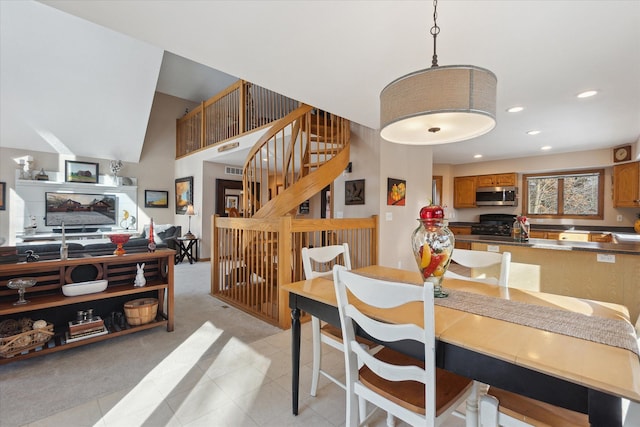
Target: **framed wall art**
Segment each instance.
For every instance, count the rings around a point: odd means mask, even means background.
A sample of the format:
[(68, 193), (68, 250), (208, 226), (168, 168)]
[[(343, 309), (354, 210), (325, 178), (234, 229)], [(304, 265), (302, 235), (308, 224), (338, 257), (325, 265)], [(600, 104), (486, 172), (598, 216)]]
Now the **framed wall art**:
[(6, 210), (6, 183), (4, 182), (0, 182), (0, 210)]
[(238, 210), (239, 208), (239, 196), (237, 195), (226, 195), (225, 198), (225, 211), (229, 211), (230, 209), (234, 209)]
[(183, 177), (175, 180), (175, 210), (176, 214), (185, 214), (187, 209), (187, 205), (193, 204), (193, 177)]
[(65, 182), (71, 182), (86, 183), (97, 184), (99, 179), (99, 163), (84, 162), (65, 160)]
[(387, 195), (387, 205), (400, 206), (405, 206), (406, 200), (406, 180), (396, 179), (392, 178), (388, 178)]
[(168, 201), (169, 193), (168, 191), (154, 190), (145, 190), (145, 207), (154, 208), (168, 208)]
[(345, 205), (361, 205), (365, 204), (365, 181), (366, 180), (362, 179), (357, 180), (345, 181)]

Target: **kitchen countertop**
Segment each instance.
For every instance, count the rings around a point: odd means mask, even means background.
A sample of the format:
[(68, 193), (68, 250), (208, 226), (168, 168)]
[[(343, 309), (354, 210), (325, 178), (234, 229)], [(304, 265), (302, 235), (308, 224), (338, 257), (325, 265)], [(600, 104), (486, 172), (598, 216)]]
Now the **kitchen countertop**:
[[(601, 226), (582, 226), (554, 224), (530, 224), (531, 230), (563, 231), (583, 232), (604, 233), (629, 233), (634, 234), (635, 232), (633, 227), (621, 227), (609, 226), (605, 227)], [(479, 222), (449, 222), (447, 226), (454, 227), (468, 227), (479, 224)]]
[(538, 249), (581, 251), (617, 254), (640, 255), (640, 243), (610, 243), (569, 241), (565, 240), (560, 241), (556, 240), (532, 238), (525, 242), (520, 242), (514, 241), (512, 237), (508, 236), (463, 235), (455, 235), (455, 241), (462, 242), (496, 244), (511, 246), (515, 246), (528, 247)]

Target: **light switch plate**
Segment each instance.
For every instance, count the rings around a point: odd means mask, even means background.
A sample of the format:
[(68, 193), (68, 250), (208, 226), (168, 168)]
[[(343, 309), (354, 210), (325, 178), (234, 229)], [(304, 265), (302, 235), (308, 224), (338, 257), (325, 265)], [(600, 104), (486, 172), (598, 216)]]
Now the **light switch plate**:
[(391, 221), (393, 220), (393, 216), (392, 212), (386, 212), (385, 215), (385, 220), (387, 221)]

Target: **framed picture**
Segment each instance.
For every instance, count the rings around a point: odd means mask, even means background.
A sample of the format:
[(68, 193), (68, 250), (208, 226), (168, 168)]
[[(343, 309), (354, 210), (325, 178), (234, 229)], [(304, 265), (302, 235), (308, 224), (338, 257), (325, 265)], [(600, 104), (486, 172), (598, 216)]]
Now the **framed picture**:
[(304, 215), (309, 214), (310, 212), (310, 201), (308, 198), (306, 201), (302, 202), (299, 206), (298, 213)]
[(65, 160), (65, 182), (71, 182), (86, 183), (97, 184), (99, 179), (99, 163), (84, 162)]
[(176, 214), (185, 214), (187, 209), (188, 205), (193, 204), (193, 177), (187, 177), (183, 178), (175, 179), (175, 208)]
[(0, 182), (0, 210), (6, 210), (6, 183), (4, 182)]
[(169, 193), (168, 191), (152, 190), (145, 190), (145, 207), (154, 208), (168, 208), (168, 201)]
[(345, 205), (360, 205), (365, 204), (365, 181), (366, 180), (362, 179), (357, 180), (345, 181)]
[(239, 202), (239, 196), (237, 195), (226, 195), (225, 198), (225, 211), (229, 211), (230, 209), (234, 209), (238, 210)]
[(405, 206), (406, 200), (406, 180), (388, 178), (387, 195), (387, 205), (400, 206)]

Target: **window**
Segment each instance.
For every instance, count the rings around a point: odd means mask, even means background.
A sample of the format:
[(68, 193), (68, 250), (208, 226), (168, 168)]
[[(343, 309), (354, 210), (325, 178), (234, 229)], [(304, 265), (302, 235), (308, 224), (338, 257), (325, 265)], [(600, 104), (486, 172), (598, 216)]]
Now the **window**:
[(523, 175), (524, 189), (524, 201), (525, 215), (530, 217), (547, 218), (569, 218), (592, 219), (603, 219), (603, 191), (604, 169), (597, 170), (556, 172), (542, 174), (533, 174)]

